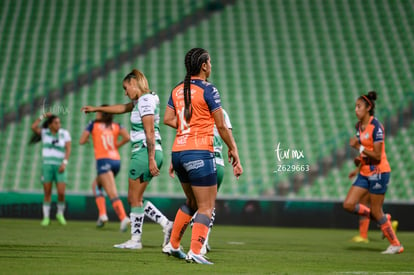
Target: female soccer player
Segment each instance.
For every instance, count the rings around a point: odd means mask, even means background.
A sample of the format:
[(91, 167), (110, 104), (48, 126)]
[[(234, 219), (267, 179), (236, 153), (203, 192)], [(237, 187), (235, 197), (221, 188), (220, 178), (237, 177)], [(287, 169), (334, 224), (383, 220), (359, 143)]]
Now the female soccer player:
[(113, 245), (117, 248), (136, 249), (142, 249), (141, 235), (145, 215), (162, 226), (164, 234), (164, 244), (168, 242), (172, 226), (172, 223), (149, 201), (143, 199), (144, 192), (152, 177), (158, 176), (162, 164), (163, 158), (161, 143), (161, 138), (159, 128), (159, 100), (158, 96), (150, 91), (147, 79), (143, 73), (135, 69), (123, 78), (123, 86), (125, 93), (132, 101), (128, 103), (100, 107), (84, 106), (82, 109), (85, 113), (98, 111), (115, 114), (130, 113), (131, 129), (130, 133), (132, 149), (131, 159), (129, 169), (129, 179), (128, 200), (131, 206), (130, 221), (131, 219), (131, 239), (121, 244)]
[[(214, 125), (214, 139), (213, 143), (215, 160), (217, 171), (217, 192), (218, 192), (223, 181), (224, 175), (224, 169), (225, 165), (222, 151), (223, 147), (223, 141), (220, 136), (217, 129), (216, 125)], [(200, 255), (204, 255), (211, 250), (208, 242), (212, 227), (213, 227), (215, 219), (215, 208), (213, 208), (212, 214), (206, 239), (200, 251)], [(222, 109), (226, 126), (230, 130), (229, 132), (232, 136), (232, 127), (230, 119), (225, 109)], [(171, 163), (169, 171), (169, 175), (174, 179), (174, 170)], [(196, 213), (193, 217), (191, 221), (191, 226), (193, 226), (195, 216), (198, 214)]]
[[(47, 113), (42, 115), (32, 123), (31, 128), (34, 133), (33, 137), (31, 139), (30, 144), (34, 144), (41, 141), (43, 146), (42, 153), (43, 158), (42, 179), (44, 192), (43, 209), (43, 219), (41, 223), (42, 226), (48, 226), (50, 222), (51, 197), (52, 191), (52, 183), (56, 183), (58, 197), (56, 218), (61, 225), (66, 225), (66, 220), (64, 216), (65, 206), (65, 190), (67, 179), (66, 169), (71, 151), (71, 138), (69, 132), (61, 127), (60, 119), (57, 116), (50, 113)], [(42, 124), (42, 128), (39, 128), (39, 124), (44, 118), (48, 119)]]
[[(211, 71), (210, 56), (206, 50), (199, 48), (193, 48), (185, 55), (185, 64), (187, 72), (184, 81), (176, 86), (171, 93), (165, 113), (164, 123), (176, 129), (176, 136), (172, 150), (172, 161), (173, 167), (180, 181), (187, 199), (186, 203), (181, 206), (176, 215), (169, 243), (163, 248), (163, 252), (188, 261), (203, 264), (213, 264), (199, 253), (206, 238), (215, 202), (217, 191), (217, 179), (216, 164), (214, 160), (213, 136), (213, 128), (215, 123), (219, 133), (229, 149), (228, 153), (229, 161), (232, 160), (234, 176), (239, 177), (243, 171), (240, 161), (236, 144), (225, 124), (219, 94), (216, 88), (207, 81)], [(193, 215), (197, 211), (192, 232), (190, 249), (187, 255), (180, 249), (180, 241), (185, 230)]]
[[(357, 117), (359, 121), (356, 125), (356, 135), (350, 139), (350, 146), (360, 151), (361, 164), (348, 175), (351, 177), (358, 176), (348, 193), (343, 205), (344, 209), (350, 212), (369, 218), (373, 218), (378, 222), (385, 237), (389, 240), (390, 245), (382, 254), (395, 254), (402, 253), (404, 249), (397, 237), (392, 227), (391, 222), (384, 213), (382, 207), (390, 176), (391, 170), (385, 152), (384, 129), (380, 122), (374, 117), (375, 103), (377, 96), (376, 92), (372, 91), (366, 95), (362, 95), (356, 100), (355, 111)], [(366, 193), (369, 193), (371, 209), (359, 203), (361, 199)]]
[[(97, 174), (98, 174), (94, 191), (96, 203), (99, 211), (99, 216), (97, 222), (97, 227), (102, 227), (109, 220), (106, 212), (105, 199), (102, 188), (106, 191), (112, 203), (112, 205), (120, 221), (120, 230), (123, 232), (127, 230), (130, 221), (126, 214), (121, 200), (119, 199), (115, 182), (115, 178), (120, 169), (121, 162), (118, 148), (127, 143), (130, 139), (129, 135), (125, 128), (119, 124), (113, 122), (113, 115), (108, 113), (100, 112), (96, 112), (96, 119), (90, 122), (82, 134), (79, 143), (82, 145), (88, 142), (90, 134), (92, 137), (96, 162)], [(119, 135), (123, 138), (118, 141)]]

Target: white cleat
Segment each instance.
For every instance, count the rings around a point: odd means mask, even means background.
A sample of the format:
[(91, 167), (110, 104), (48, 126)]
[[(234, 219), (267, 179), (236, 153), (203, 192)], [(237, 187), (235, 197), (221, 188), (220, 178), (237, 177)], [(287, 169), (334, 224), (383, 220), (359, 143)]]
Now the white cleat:
[(196, 254), (194, 253), (190, 250), (187, 255), (186, 257), (186, 261), (190, 263), (192, 262), (200, 264), (209, 264), (209, 265), (213, 264), (213, 263), (207, 260), (207, 257), (200, 254)]
[(131, 240), (129, 240), (125, 242), (120, 244), (116, 244), (115, 243), (114, 248), (127, 249), (142, 249), (142, 245), (141, 241)]
[(164, 240), (162, 246), (165, 247), (169, 242), (173, 226), (173, 222), (169, 221), (168, 221), (167, 225), (163, 228), (164, 236)]
[(105, 226), (104, 225), (108, 222), (108, 216), (106, 215), (102, 215), (101, 217), (100, 215), (96, 223), (96, 227), (100, 228)]
[(398, 246), (390, 245), (389, 246), (386, 250), (381, 253), (384, 254), (399, 254), (403, 252), (404, 250), (403, 246), (401, 245)]
[(204, 256), (211, 250), (209, 245), (208, 243), (204, 243), (200, 251), (200, 253), (203, 257)]
[(184, 252), (181, 246), (177, 249), (174, 249), (171, 244), (172, 243), (168, 242), (167, 245), (162, 248), (162, 252), (165, 254), (170, 255), (168, 256), (173, 256), (179, 259), (185, 259), (187, 255)]
[(120, 231), (122, 232), (126, 232), (128, 228), (128, 227), (130, 224), (130, 219), (127, 217), (126, 217), (121, 221), (120, 226)]

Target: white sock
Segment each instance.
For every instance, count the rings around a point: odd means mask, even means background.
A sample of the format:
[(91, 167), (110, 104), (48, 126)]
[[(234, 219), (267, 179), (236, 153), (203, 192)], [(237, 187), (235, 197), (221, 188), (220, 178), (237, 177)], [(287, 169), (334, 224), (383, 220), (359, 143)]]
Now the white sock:
[(49, 218), (50, 216), (50, 212), (51, 206), (50, 202), (43, 202), (43, 218)]
[(144, 206), (144, 211), (146, 216), (148, 217), (153, 221), (161, 225), (163, 228), (168, 224), (169, 220), (162, 214), (160, 210), (155, 207), (150, 201), (146, 200), (145, 199)]
[(131, 229), (131, 239), (137, 241), (141, 241), (142, 230), (144, 219), (144, 213), (140, 214), (136, 213), (130, 213)]
[(57, 214), (62, 214), (62, 215), (64, 214), (65, 206), (65, 202), (58, 202), (57, 205)]

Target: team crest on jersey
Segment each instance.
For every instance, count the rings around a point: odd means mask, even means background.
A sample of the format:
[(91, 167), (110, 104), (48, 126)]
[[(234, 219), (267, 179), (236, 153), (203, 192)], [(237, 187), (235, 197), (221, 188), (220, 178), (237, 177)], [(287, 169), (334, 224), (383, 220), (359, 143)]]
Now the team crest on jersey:
[(366, 139), (370, 138), (369, 137), (369, 133), (366, 133), (364, 137)]

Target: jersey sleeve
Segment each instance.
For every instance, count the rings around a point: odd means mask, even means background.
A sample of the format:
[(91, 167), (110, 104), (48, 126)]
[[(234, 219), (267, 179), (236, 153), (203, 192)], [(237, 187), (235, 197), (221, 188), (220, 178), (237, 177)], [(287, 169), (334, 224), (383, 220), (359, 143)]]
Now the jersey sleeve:
[(154, 115), (155, 113), (156, 105), (155, 101), (155, 97), (151, 95), (146, 95), (148, 96), (142, 96), (138, 101), (138, 109), (141, 116), (142, 117), (146, 116), (147, 115)]
[(380, 123), (376, 123), (372, 134), (374, 144), (376, 142), (380, 142), (384, 141), (384, 130), (381, 124)]
[(93, 129), (94, 123), (94, 121), (90, 121), (85, 129), (87, 131), (91, 133)]
[(173, 103), (172, 94), (171, 92), (167, 105), (167, 106), (174, 110), (175, 110), (174, 101)]
[(224, 117), (225, 123), (228, 129), (232, 129), (232, 127), (230, 119), (227, 113), (224, 109), (222, 109)]
[(220, 95), (217, 89), (212, 85), (207, 87), (206, 88), (204, 94), (204, 98), (207, 104), (210, 111), (210, 113), (214, 113), (216, 111), (221, 108), (221, 100)]
[(64, 133), (64, 139), (65, 143), (68, 142), (72, 141), (71, 140), (71, 137), (69, 131), (65, 130)]

